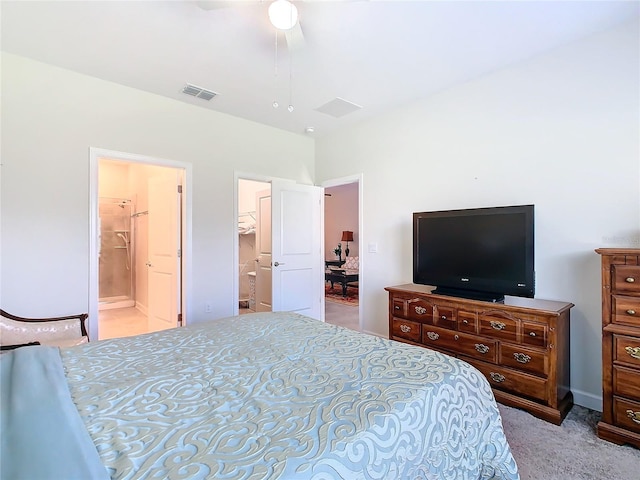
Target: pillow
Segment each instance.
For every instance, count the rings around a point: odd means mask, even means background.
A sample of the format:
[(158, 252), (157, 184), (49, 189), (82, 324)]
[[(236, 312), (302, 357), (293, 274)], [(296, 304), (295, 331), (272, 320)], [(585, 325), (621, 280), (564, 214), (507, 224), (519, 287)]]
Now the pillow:
[(358, 270), (359, 268), (359, 257), (357, 256), (355, 257), (346, 257), (345, 265), (342, 267), (348, 270)]

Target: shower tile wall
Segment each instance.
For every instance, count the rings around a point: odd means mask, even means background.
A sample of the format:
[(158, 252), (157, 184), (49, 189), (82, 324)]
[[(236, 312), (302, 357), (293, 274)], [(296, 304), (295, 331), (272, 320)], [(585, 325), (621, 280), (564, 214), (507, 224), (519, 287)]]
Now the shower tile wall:
[(124, 239), (118, 236), (118, 232), (130, 239), (131, 211), (131, 204), (122, 206), (111, 203), (100, 203), (99, 212), (101, 224), (101, 246), (99, 264), (99, 295), (100, 299), (115, 297), (131, 297), (131, 270), (127, 266), (128, 262)]

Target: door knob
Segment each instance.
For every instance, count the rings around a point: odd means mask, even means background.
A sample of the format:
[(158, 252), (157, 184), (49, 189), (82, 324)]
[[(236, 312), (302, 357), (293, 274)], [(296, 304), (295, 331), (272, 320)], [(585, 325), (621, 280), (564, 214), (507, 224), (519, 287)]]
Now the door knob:
[(145, 264), (146, 266), (151, 267), (152, 265), (148, 260)]
[(282, 265), (284, 265), (284, 263), (280, 263), (276, 261), (274, 264), (275, 267)]

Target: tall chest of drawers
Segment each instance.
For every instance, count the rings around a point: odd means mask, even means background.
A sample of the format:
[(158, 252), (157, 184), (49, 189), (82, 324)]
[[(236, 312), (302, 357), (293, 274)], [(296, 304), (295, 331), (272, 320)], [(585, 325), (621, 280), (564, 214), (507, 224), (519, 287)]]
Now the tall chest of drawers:
[(602, 331), (603, 409), (602, 418), (597, 427), (598, 436), (618, 444), (628, 443), (640, 449), (640, 249), (622, 249), (602, 248), (595, 251), (601, 255), (602, 275)]
[(385, 287), (389, 294), (389, 334), (391, 339), (434, 349), (465, 360), (484, 374), (492, 387), (496, 400), (504, 404), (524, 409), (549, 422), (560, 424), (573, 405), (573, 398), (570, 388), (569, 339), (571, 303), (514, 297), (506, 297), (504, 303), (494, 303), (432, 294), (434, 287), (414, 284)]

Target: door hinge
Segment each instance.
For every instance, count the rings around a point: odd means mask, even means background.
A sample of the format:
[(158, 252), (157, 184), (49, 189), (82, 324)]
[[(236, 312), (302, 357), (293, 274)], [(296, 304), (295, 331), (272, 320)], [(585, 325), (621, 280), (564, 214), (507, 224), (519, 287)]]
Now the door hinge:
[(180, 312), (178, 315), (178, 325), (179, 327), (183, 326), (182, 315)]
[(178, 249), (177, 254), (178, 258), (181, 258), (182, 251), (180, 250), (182, 249)]
[(178, 189), (178, 193), (182, 193), (182, 185), (178, 185), (177, 187)]

